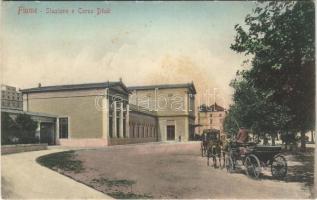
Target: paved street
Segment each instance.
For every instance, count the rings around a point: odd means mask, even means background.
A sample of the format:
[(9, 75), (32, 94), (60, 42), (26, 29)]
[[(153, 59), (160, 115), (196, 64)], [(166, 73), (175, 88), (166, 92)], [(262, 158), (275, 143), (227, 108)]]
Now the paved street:
[[(63, 175), (41, 166), (34, 160), (38, 157), (50, 153), (63, 151), (63, 149), (55, 149), (14, 154), (2, 156), (2, 198), (109, 198), (108, 194), (132, 193), (140, 197), (161, 198), (310, 198), (310, 193), (303, 176), (296, 176), (290, 172), (289, 182), (273, 180), (268, 176), (260, 180), (253, 180), (247, 177), (242, 173), (229, 174), (224, 170), (207, 167), (205, 158), (199, 157), (199, 143), (181, 144), (154, 144), (136, 145), (116, 146), (91, 150), (78, 150), (75, 154), (77, 159), (83, 162), (84, 172), (76, 173), (59, 171), (81, 182), (79, 183)], [(290, 169), (294, 168), (299, 169), (302, 164), (293, 158), (289, 158)], [(132, 181), (132, 185), (128, 187), (122, 183)], [(82, 182), (102, 192), (102, 193), (82, 184)], [(309, 164), (306, 160), (304, 170), (312, 170), (305, 166)]]
[[(131, 192), (135, 194), (141, 195), (145, 194), (155, 198), (310, 198), (309, 188), (303, 182), (297, 181), (292, 181), (288, 182), (282, 181), (272, 180), (268, 177), (258, 180), (252, 180), (242, 173), (228, 174), (225, 170), (215, 169), (206, 166), (206, 159), (199, 156), (199, 144), (192, 143), (190, 144), (165, 144), (155, 145), (155, 144), (114, 147), (106, 149), (86, 150), (76, 152), (77, 159), (83, 161), (84, 171), (80, 173), (63, 172), (68, 175), (107, 194), (122, 192), (126, 193)], [(112, 183), (119, 182), (135, 181), (131, 187)], [(294, 162), (290, 162), (290, 166), (295, 166), (299, 163)]]
[(2, 183), (2, 198), (26, 199), (24, 198), (33, 199), (46, 198), (57, 199), (55, 198), (72, 199), (79, 198), (102, 199), (109, 198), (108, 196), (73, 180), (39, 165), (35, 160), (38, 157), (47, 154), (62, 151), (62, 149), (54, 149), (50, 150), (27, 152), (1, 156), (2, 177), (1, 175)]

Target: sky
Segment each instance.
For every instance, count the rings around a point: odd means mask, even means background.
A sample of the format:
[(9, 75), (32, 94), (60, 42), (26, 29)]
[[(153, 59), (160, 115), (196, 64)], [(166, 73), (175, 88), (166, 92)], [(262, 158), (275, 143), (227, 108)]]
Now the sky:
[[(192, 2), (41, 2), (2, 2), (1, 11), (1, 58), (0, 62), (2, 83), (22, 88), (36, 87), (40, 81), (42, 86), (112, 81), (117, 81), (120, 77), (127, 86), (194, 82), (197, 90), (197, 99), (204, 103), (203, 97), (208, 91), (212, 95), (216, 94), (217, 103), (226, 107), (230, 104), (233, 91), (228, 84), (235, 76), (237, 70), (243, 69), (242, 63), (245, 58), (243, 54), (238, 54), (230, 49), (230, 44), (234, 42), (235, 33), (234, 24), (244, 24), (244, 18), (257, 6), (255, 2), (212, 1)], [(69, 14), (61, 13), (47, 13), (47, 9), (54, 10), (68, 10)], [(97, 8), (109, 11), (102, 14), (97, 15)], [(36, 9), (36, 13), (27, 13), (26, 11)]]

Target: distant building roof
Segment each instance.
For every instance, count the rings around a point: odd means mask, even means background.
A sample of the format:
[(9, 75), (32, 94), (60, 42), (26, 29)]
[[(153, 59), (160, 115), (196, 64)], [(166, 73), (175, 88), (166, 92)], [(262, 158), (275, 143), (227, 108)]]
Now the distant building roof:
[(136, 90), (152, 90), (157, 88), (158, 89), (165, 89), (182, 88), (189, 88), (193, 94), (196, 94), (196, 90), (194, 84), (192, 83), (185, 83), (181, 84), (166, 84), (154, 85), (138, 86), (131, 86), (127, 88), (131, 91)]
[(129, 91), (126, 86), (121, 82), (123, 81), (119, 81), (115, 82), (110, 82), (92, 83), (80, 84), (62, 85), (48, 86), (44, 86), (26, 89), (20, 90), (24, 93), (43, 92), (59, 91), (72, 90), (94, 89), (103, 88), (108, 88), (116, 86), (121, 86), (126, 92), (130, 92)]
[(199, 107), (199, 112), (214, 112), (225, 111), (225, 108), (224, 108), (216, 103), (215, 104), (208, 106), (207, 106), (204, 104), (200, 106)]
[(9, 90), (16, 91), (17, 93), (16, 88), (16, 87), (3, 84), (1, 84), (1, 89), (2, 91)]

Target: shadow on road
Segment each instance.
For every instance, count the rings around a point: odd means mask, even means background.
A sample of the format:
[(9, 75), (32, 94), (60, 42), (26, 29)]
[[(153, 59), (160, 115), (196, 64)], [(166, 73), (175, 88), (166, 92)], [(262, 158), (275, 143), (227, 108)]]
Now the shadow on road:
[(291, 161), (293, 160), (296, 162), (300, 163), (299, 165), (295, 165), (291, 166), (288, 167), (289, 170), (287, 179), (285, 180), (288, 182), (298, 182), (302, 183), (306, 186), (304, 187), (309, 187), (309, 188), (312, 194), (313, 193), (314, 181), (314, 149), (312, 148), (308, 148), (306, 153), (300, 153), (290, 157)]
[[(307, 150), (305, 153), (287, 154), (286, 153), (286, 157), (288, 164), (288, 172), (287, 177), (283, 180), (286, 182), (295, 182), (302, 183), (303, 185), (304, 188), (309, 188), (310, 191), (312, 196), (311, 197), (315, 196), (317, 195), (313, 194), (314, 180), (314, 148), (307, 148)], [(264, 176), (263, 179), (273, 180), (275, 179), (271, 176)]]

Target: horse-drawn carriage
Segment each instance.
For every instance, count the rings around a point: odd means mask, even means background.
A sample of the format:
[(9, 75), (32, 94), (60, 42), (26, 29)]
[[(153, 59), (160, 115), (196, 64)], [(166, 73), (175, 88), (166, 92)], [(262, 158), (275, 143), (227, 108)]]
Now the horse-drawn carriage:
[(204, 130), (202, 135), (201, 136), (201, 149), (200, 147), (201, 152), (201, 156), (203, 157), (207, 155), (207, 150), (209, 141), (210, 135), (206, 130)]
[(223, 165), (224, 167), (225, 159), (225, 154), (223, 150), (223, 142), (221, 137), (220, 136), (220, 131), (215, 129), (205, 129), (203, 132), (201, 144), (201, 153), (202, 157), (206, 156), (207, 158), (207, 163), (208, 167), (210, 164), (210, 160), (212, 157), (213, 165), (214, 167), (218, 167), (218, 164), (217, 159), (219, 162), (220, 167), (221, 165), (221, 160), (223, 160)]
[(206, 156), (207, 158), (207, 165), (210, 166), (210, 159), (212, 158), (214, 168), (215, 167), (226, 167), (227, 171), (231, 173), (235, 172), (238, 169), (244, 168), (248, 176), (254, 178), (259, 178), (262, 173), (262, 168), (266, 169), (270, 167), (271, 173), (273, 177), (279, 179), (284, 178), (287, 174), (287, 162), (285, 158), (281, 153), (282, 147), (278, 146), (260, 145), (254, 142), (240, 143), (231, 140), (230, 142), (220, 136), (220, 131), (215, 129), (205, 129), (202, 136), (201, 147), (201, 153), (203, 157)]
[(281, 146), (269, 146), (259, 145), (255, 143), (250, 143), (240, 144), (236, 142), (230, 142), (228, 146), (228, 150), (226, 158), (226, 167), (228, 172), (232, 173), (238, 168), (244, 167), (247, 175), (253, 178), (259, 178), (261, 174), (263, 168), (271, 167), (272, 176), (276, 178), (284, 178), (287, 173), (287, 162), (284, 156), (280, 154), (281, 152)]

